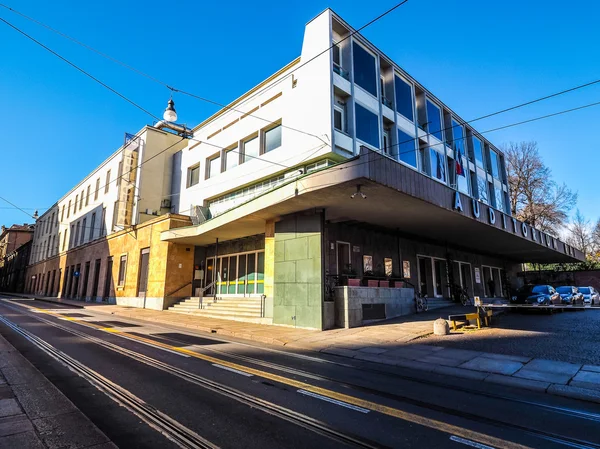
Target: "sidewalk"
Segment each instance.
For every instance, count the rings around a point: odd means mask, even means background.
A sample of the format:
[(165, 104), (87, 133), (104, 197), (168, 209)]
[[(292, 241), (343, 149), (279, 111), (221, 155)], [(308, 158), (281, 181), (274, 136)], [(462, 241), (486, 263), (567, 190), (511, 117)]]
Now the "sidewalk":
[(52, 384), (11, 345), (0, 335), (0, 448), (25, 448), (38, 449), (66, 447), (72, 448), (115, 449), (118, 448)]
[(498, 354), (422, 344), (418, 339), (432, 334), (434, 321), (441, 317), (469, 312), (475, 309), (458, 305), (385, 321), (358, 328), (321, 331), (255, 324), (182, 314), (166, 311), (159, 311), (51, 298), (42, 298), (47, 301), (91, 309), (99, 313), (115, 315), (165, 325), (303, 350), (345, 357), (363, 361), (498, 384), (600, 403), (600, 366), (578, 364), (512, 355)]

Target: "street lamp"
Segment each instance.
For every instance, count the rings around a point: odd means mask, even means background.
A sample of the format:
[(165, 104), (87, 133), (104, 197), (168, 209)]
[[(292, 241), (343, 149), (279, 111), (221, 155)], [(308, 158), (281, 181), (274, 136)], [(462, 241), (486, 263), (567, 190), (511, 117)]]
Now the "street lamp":
[(168, 105), (163, 114), (163, 119), (169, 122), (175, 122), (177, 119), (177, 114), (174, 107), (174, 102), (172, 98), (168, 101)]

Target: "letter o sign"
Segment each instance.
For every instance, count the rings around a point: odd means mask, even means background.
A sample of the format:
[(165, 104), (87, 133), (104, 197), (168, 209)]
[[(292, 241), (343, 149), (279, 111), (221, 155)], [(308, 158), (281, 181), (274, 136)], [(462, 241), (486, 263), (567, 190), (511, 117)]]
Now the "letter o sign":
[(523, 222), (521, 227), (523, 236), (526, 237), (528, 236), (528, 229), (526, 224), (524, 223)]

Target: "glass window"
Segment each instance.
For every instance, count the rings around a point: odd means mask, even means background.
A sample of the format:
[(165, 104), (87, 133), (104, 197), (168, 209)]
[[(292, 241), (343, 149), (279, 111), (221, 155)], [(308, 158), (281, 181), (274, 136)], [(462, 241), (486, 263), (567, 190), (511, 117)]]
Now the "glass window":
[(189, 178), (188, 187), (195, 185), (199, 183), (199, 179), (200, 167), (199, 165), (196, 166), (189, 169)]
[(94, 235), (96, 218), (96, 214), (95, 212), (91, 214), (91, 219), (89, 231), (89, 241), (91, 241), (94, 239)]
[(344, 132), (346, 131), (345, 120), (345, 111), (343, 106), (341, 105), (337, 105), (337, 103), (334, 107), (334, 128), (340, 131)]
[(498, 154), (493, 150), (491, 148), (489, 152), (490, 156), (491, 173), (495, 179), (500, 179), (499, 172), (499, 161)]
[(106, 179), (104, 188), (104, 192), (105, 194), (109, 192), (109, 186), (110, 182), (111, 170), (108, 170), (106, 174)]
[(225, 152), (225, 169), (226, 171), (231, 169), (239, 165), (239, 154), (236, 147)]
[(341, 50), (339, 46), (339, 45), (334, 43), (332, 47), (333, 61), (334, 65), (341, 67)]
[(402, 79), (397, 76), (395, 78), (395, 88), (396, 108), (397, 112), (401, 114), (406, 118), (413, 122), (414, 116), (413, 108), (414, 102), (413, 98), (412, 85), (411, 85)]
[(82, 226), (80, 242), (78, 243), (83, 244), (85, 241), (85, 235), (87, 227), (87, 218), (84, 218), (82, 222)]
[(259, 140), (256, 136), (244, 142), (244, 163), (255, 158), (259, 157)]
[(88, 206), (89, 204), (89, 199), (90, 195), (91, 187), (92, 186), (88, 185), (86, 193), (85, 201), (85, 205)]
[(437, 106), (427, 98), (427, 108), (428, 132), (437, 138), (441, 141), (443, 140), (442, 133), (441, 116), (441, 112), (438, 106)]
[(357, 103), (356, 104), (356, 137), (366, 143), (376, 148), (379, 148), (379, 120), (377, 115), (371, 112)]
[(128, 256), (124, 255), (120, 257), (120, 261), (118, 277), (118, 286), (123, 286), (125, 283), (126, 269), (127, 257)]
[(473, 152), (476, 164), (481, 167), (483, 167), (483, 148), (481, 140), (473, 136), (471, 140), (472, 142)]
[(207, 179), (208, 179), (217, 175), (221, 172), (221, 161), (220, 156), (217, 156), (213, 158), (208, 160), (208, 168)]
[(79, 207), (80, 211), (83, 208), (85, 192), (83, 189), (81, 192)]
[(355, 42), (353, 44), (354, 62), (353, 66), (354, 70), (354, 80), (356, 84), (363, 88), (374, 96), (377, 96), (377, 85), (376, 62), (375, 57)]
[(504, 197), (502, 189), (498, 187), (493, 188), (495, 192), (495, 196), (496, 208), (500, 211), (505, 212), (504, 201)]
[(398, 150), (399, 160), (400, 160), (416, 168), (417, 166), (417, 160), (415, 144), (415, 139), (409, 135), (398, 129)]
[(480, 175), (477, 175), (478, 192), (479, 198), (480, 200), (486, 204), (489, 204), (488, 193), (487, 183), (486, 178)]
[(67, 218), (69, 218), (71, 209), (71, 201), (69, 200), (67, 211)]
[(97, 178), (96, 183), (96, 188), (94, 194), (94, 200), (95, 202), (98, 198), (100, 186), (100, 178)]
[(444, 182), (446, 182), (446, 168), (445, 155), (437, 151), (430, 147), (430, 156), (431, 172), (431, 176)]
[(277, 125), (277, 126), (268, 130), (264, 134), (264, 153), (267, 153), (271, 151), (280, 147), (282, 142), (282, 129), (281, 125)]

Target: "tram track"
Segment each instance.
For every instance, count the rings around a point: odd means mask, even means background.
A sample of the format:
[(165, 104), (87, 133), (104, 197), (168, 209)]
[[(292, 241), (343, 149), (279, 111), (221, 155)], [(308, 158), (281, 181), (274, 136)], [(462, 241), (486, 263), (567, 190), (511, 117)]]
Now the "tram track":
[[(249, 397), (244, 393), (165, 363), (98, 338), (53, 322), (33, 313), (25, 313), (29, 316), (70, 333), (89, 340), (146, 364), (233, 398), (307, 428), (334, 439), (360, 447), (383, 447), (376, 443), (362, 440), (353, 436), (341, 434), (323, 423), (288, 409), (281, 411), (282, 407), (254, 397)], [(333, 382), (342, 387), (417, 406), (426, 409), (497, 427), (513, 429), (543, 440), (579, 449), (590, 448), (600, 448), (599, 444), (581, 439), (564, 436), (490, 418), (483, 417), (475, 414), (432, 404), (412, 398), (337, 380), (328, 376), (317, 375), (305, 371), (250, 357), (217, 350), (212, 348), (203, 347), (203, 349), (231, 358), (314, 380)], [(600, 414), (579, 411), (500, 396), (485, 394), (487, 396), (543, 408), (577, 418), (582, 418), (594, 421), (600, 421)], [(190, 343), (170, 337), (156, 336), (158, 338), (189, 347)], [(131, 334), (124, 331), (112, 334), (131, 340)], [(85, 325), (91, 322), (76, 320), (72, 322)], [(470, 390), (466, 390), (473, 394), (483, 394)], [(11, 310), (16, 308), (7, 305)], [(382, 374), (391, 374), (383, 372), (376, 371)], [(407, 376), (407, 380), (415, 380)]]

